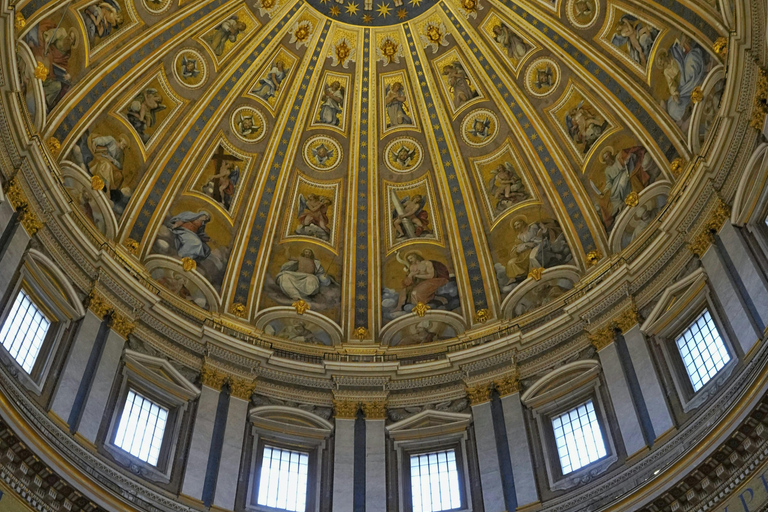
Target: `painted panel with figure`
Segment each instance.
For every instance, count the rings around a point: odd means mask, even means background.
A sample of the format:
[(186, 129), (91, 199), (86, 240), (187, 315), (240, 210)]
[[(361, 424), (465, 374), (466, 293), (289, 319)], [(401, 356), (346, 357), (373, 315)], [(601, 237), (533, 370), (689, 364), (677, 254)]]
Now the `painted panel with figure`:
[(261, 309), (273, 306), (291, 306), (295, 301), (303, 300), (308, 303), (312, 311), (320, 313), (338, 322), (341, 304), (341, 282), (343, 257), (335, 254), (329, 250), (316, 244), (291, 242), (274, 246), (264, 285)]
[(517, 213), (508, 221), (501, 222), (491, 233), (491, 245), (495, 272), (502, 298), (506, 296), (522, 282), (526, 280), (532, 270), (549, 268), (570, 263), (574, 260), (563, 229), (550, 212), (542, 206), (530, 206)]
[(381, 79), (381, 93), (382, 113), (381, 117), (382, 127), (382, 133), (386, 133), (400, 129), (418, 129), (417, 125), (418, 119), (415, 110), (415, 105), (411, 100), (412, 96), (404, 70), (392, 73), (382, 74)]
[(411, 313), (417, 304), (422, 303), (434, 310), (452, 311), (461, 314), (461, 306), (455, 274), (447, 251), (432, 245), (416, 244), (397, 251), (386, 258), (383, 265), (382, 314), (384, 323)]
[(486, 18), (481, 27), (484, 33), (493, 43), (494, 48), (501, 54), (512, 70), (517, 75), (527, 58), (535, 52), (537, 48), (529, 39), (523, 36), (521, 31), (499, 17), (495, 12), (491, 12)]
[(603, 46), (627, 64), (636, 73), (644, 79), (648, 74), (653, 55), (657, 48), (664, 31), (659, 28), (660, 24), (632, 11), (623, 6), (612, 4), (609, 8), (608, 15), (600, 35), (599, 39)]
[(188, 189), (188, 193), (204, 198), (215, 208), (219, 210), (229, 218), (233, 217), (242, 195), (245, 176), (251, 165), (255, 155), (250, 155), (237, 150), (220, 134), (217, 141), (208, 151), (208, 155), (202, 159), (203, 164), (198, 170)]
[(387, 249), (390, 250), (394, 248), (413, 241), (433, 241), (439, 243), (441, 239), (440, 227), (435, 215), (437, 210), (431, 183), (427, 177), (407, 183), (384, 182), (386, 210), (391, 220), (387, 224)]
[(349, 75), (329, 72), (326, 72), (319, 84), (319, 90), (317, 103), (314, 116), (311, 121), (311, 126), (318, 127), (332, 128), (345, 134), (346, 129), (347, 107), (347, 95), (352, 92), (349, 89), (351, 80)]
[(341, 180), (327, 182), (313, 181), (299, 173), (293, 189), (291, 203), (286, 213), (284, 239), (299, 238), (304, 238), (314, 242), (325, 242), (332, 250), (336, 251), (340, 187)]
[(298, 62), (297, 57), (281, 46), (274, 57), (269, 62), (250, 89), (248, 95), (253, 97), (266, 104), (269, 109), (274, 113), (277, 106), (284, 93), (288, 88), (289, 84)]
[(131, 0), (94, 0), (77, 9), (85, 31), (89, 52), (91, 58), (118, 38), (122, 34), (138, 24), (138, 18)]
[(266, 325), (263, 330), (267, 334), (282, 339), (294, 342), (329, 346), (333, 345), (332, 337), (321, 327), (307, 318), (292, 318), (287, 317), (273, 320)]
[(243, 6), (228, 16), (208, 31), (199, 37), (200, 42), (209, 50), (217, 70), (230, 55), (234, 54), (235, 50), (243, 45), (248, 37), (259, 27), (259, 23), (247, 7)]
[(484, 98), (479, 88), (476, 80), (471, 74), (469, 69), (457, 50), (453, 49), (432, 61), (436, 76), (442, 90), (451, 113), (455, 115), (466, 107)]

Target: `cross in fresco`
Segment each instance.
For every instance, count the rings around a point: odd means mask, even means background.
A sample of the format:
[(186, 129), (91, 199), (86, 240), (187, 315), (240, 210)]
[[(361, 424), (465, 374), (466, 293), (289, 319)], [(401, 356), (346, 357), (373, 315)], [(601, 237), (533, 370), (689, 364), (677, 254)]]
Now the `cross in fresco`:
[[(238, 163), (242, 163), (244, 161), (238, 157), (226, 153), (223, 147), (219, 145), (211, 158), (211, 161), (215, 162), (215, 170), (214, 175), (220, 175), (222, 167), (225, 161), (229, 161)], [(219, 180), (217, 177), (215, 185), (214, 195), (219, 196)], [(220, 197), (213, 197), (216, 200), (220, 202), (224, 199)]]

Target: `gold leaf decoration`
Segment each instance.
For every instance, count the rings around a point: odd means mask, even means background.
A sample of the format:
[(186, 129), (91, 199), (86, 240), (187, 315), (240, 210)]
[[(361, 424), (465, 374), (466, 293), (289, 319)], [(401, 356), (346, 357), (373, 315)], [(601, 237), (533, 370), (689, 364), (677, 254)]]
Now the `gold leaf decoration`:
[(765, 123), (765, 119), (768, 114), (768, 72), (764, 69), (760, 68), (753, 105), (752, 115), (750, 121), (750, 125), (759, 131), (762, 131)]
[(47, 146), (49, 151), (54, 158), (58, 156), (61, 150), (61, 144), (59, 140), (54, 137), (50, 137), (47, 141)]
[(19, 221), (30, 236), (34, 236), (43, 226), (43, 224), (32, 210), (28, 204), (22, 204), (17, 210), (19, 214)]
[(123, 244), (125, 246), (129, 253), (135, 256), (138, 256), (140, 247), (140, 243), (132, 238), (127, 238)]
[(474, 321), (477, 323), (485, 323), (490, 317), (490, 311), (487, 309), (481, 309), (476, 311), (474, 317)]
[(26, 20), (24, 16), (21, 12), (17, 12), (15, 15), (14, 20), (14, 26), (16, 31), (18, 32), (25, 28), (26, 24)]
[(639, 198), (637, 192), (633, 191), (629, 193), (625, 199), (625, 205), (631, 208), (636, 207), (639, 203)]
[(427, 304), (420, 302), (419, 302), (413, 307), (413, 312), (420, 317), (424, 317), (426, 314), (431, 308)]
[(229, 382), (230, 386), (230, 395), (243, 400), (249, 401), (255, 390), (256, 386), (256, 379), (231, 378)]
[(88, 309), (92, 311), (98, 318), (103, 318), (109, 314), (114, 310), (112, 306), (101, 293), (94, 289), (92, 289), (88, 297)]
[(103, 190), (105, 186), (105, 181), (104, 183), (103, 179), (99, 176), (96, 175), (91, 178), (91, 186), (93, 190), (99, 191)]
[(365, 339), (368, 335), (368, 330), (365, 326), (360, 326), (355, 329), (355, 336), (361, 341)]
[(472, 386), (466, 388), (466, 392), (472, 406), (481, 404), (490, 401), (491, 391), (491, 387), (489, 382), (485, 384), (480, 384)]
[(310, 307), (309, 303), (308, 303), (302, 299), (299, 300), (292, 303), (292, 307), (294, 307), (298, 315), (303, 315), (308, 309), (309, 311)]
[(598, 352), (609, 345), (614, 342), (615, 338), (615, 333), (613, 327), (609, 326), (595, 331), (588, 336), (591, 343)]
[(227, 375), (224, 373), (206, 363), (201, 370), (201, 381), (203, 385), (219, 391), (227, 380)]
[(498, 380), (494, 381), (494, 386), (497, 391), (501, 397), (516, 393), (520, 390), (519, 376), (516, 370), (511, 374), (506, 376)]
[(595, 250), (588, 252), (586, 256), (589, 266), (593, 266), (597, 264), (602, 257), (602, 255), (600, 251), (596, 249)]
[(38, 61), (34, 71), (34, 77), (40, 80), (44, 80), (48, 77), (49, 71), (48, 69), (42, 62)]
[(132, 332), (134, 331), (135, 327), (135, 323), (131, 321), (128, 317), (120, 313), (114, 312), (111, 318), (110, 328), (118, 334), (124, 338), (127, 339)]
[(189, 272), (196, 269), (197, 265), (196, 261), (194, 259), (187, 257), (185, 257), (181, 259), (182, 265), (184, 271)]
[(365, 401), (362, 403), (362, 407), (365, 418), (371, 420), (379, 420), (386, 419), (386, 402), (382, 401)]
[(678, 157), (670, 162), (670, 169), (674, 177), (678, 177), (681, 173), (684, 167), (685, 163), (683, 159)]
[(704, 97), (704, 94), (702, 89), (700, 86), (696, 86), (691, 92), (691, 101), (694, 105), (702, 101)]
[(538, 281), (542, 278), (542, 276), (544, 269), (543, 267), (534, 267), (529, 270), (528, 277)]
[(334, 411), (334, 416), (339, 419), (355, 419), (359, 408), (359, 403), (353, 401), (335, 400), (333, 401)]
[(717, 38), (713, 44), (713, 51), (718, 55), (723, 58), (725, 57), (727, 53), (728, 43), (728, 39), (723, 36)]
[(244, 304), (240, 303), (234, 303), (230, 306), (229, 311), (230, 313), (240, 318), (246, 318), (246, 308)]

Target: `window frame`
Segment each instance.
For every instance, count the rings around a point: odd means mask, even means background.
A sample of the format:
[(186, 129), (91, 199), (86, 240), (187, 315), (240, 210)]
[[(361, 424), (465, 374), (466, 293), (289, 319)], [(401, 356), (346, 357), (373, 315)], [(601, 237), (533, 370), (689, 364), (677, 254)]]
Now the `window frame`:
[(413, 494), (411, 468), (411, 457), (418, 455), (425, 455), (450, 450), (455, 451), (456, 462), (456, 466), (458, 474), (459, 492), (461, 503), (459, 508), (447, 509), (440, 512), (456, 512), (470, 510), (468, 499), (467, 486), (468, 479), (466, 479), (463, 469), (466, 465), (466, 458), (461, 441), (457, 438), (449, 442), (441, 442), (429, 444), (428, 447), (415, 445), (403, 448), (400, 463), (400, 469), (403, 499), (404, 503), (403, 512), (413, 512)]
[[(169, 483), (180, 441), (180, 434), (183, 420), (192, 402), (201, 392), (185, 379), (165, 360), (142, 354), (126, 349), (123, 356), (122, 376), (116, 398), (113, 403), (108, 425), (101, 437), (101, 447), (120, 465), (148, 480), (164, 484)], [(159, 406), (169, 410), (157, 464), (153, 465), (131, 454), (115, 444), (115, 440), (120, 420), (123, 415), (129, 389)], [(163, 372), (159, 372), (152, 366), (161, 367)], [(175, 380), (169, 379), (168, 374), (174, 375)]]
[(32, 302), (50, 322), (48, 330), (39, 351), (31, 372), (27, 372), (4, 346), (0, 344), (0, 358), (6, 366), (12, 369), (15, 375), (24, 386), (36, 394), (41, 395), (48, 376), (51, 371), (55, 354), (71, 321), (70, 311), (65, 311), (57, 301), (51, 299), (44, 289), (23, 264), (20, 269), (20, 276), (6, 296), (7, 300), (0, 314), (0, 328), (4, 325), (8, 318), (19, 293), (23, 290), (28, 296)]
[[(560, 469), (559, 473), (561, 477), (566, 477), (596, 463), (601, 461), (610, 455), (608, 444), (606, 441), (606, 436), (604, 432), (605, 428), (601, 421), (598, 412), (598, 406), (596, 406), (592, 397), (577, 404), (572, 407), (550, 414), (548, 424), (550, 428), (551, 438), (555, 441), (554, 446), (554, 454), (557, 464)], [(559, 450), (557, 447), (557, 439), (554, 424), (554, 420), (572, 412), (585, 405), (592, 403), (601, 439), (605, 453), (606, 454), (567, 473), (564, 473)], [(568, 451), (569, 459), (573, 460), (572, 454)]]
[[(707, 290), (694, 297), (683, 311), (673, 319), (654, 338), (661, 349), (672, 377), (672, 381), (682, 406), (683, 412), (688, 413), (698, 408), (723, 386), (724, 382), (729, 378), (739, 361), (738, 355), (728, 336), (728, 332), (720, 319), (718, 312)], [(684, 333), (705, 310), (708, 311), (729, 356), (730, 360), (706, 383), (698, 391), (694, 391), (692, 382), (685, 367), (684, 361), (676, 342), (677, 338)]]
[[(521, 399), (531, 413), (538, 433), (540, 450), (539, 455), (544, 462), (549, 488), (554, 491), (566, 490), (583, 484), (608, 470), (619, 458), (614, 435), (609, 418), (600, 377), (602, 369), (596, 360), (582, 360), (564, 366), (539, 380), (524, 393)], [(554, 418), (582, 405), (591, 399), (607, 454), (599, 459), (566, 474), (563, 473), (552, 422)]]
[(310, 412), (285, 406), (267, 405), (250, 409), (249, 417), (251, 428), (250, 464), (247, 474), (244, 509), (249, 512), (284, 512), (285, 510), (257, 504), (264, 446), (269, 445), (276, 448), (308, 453), (306, 512), (319, 512), (323, 487), (324, 465), (328, 463), (329, 440), (333, 432), (333, 425), (326, 420)]

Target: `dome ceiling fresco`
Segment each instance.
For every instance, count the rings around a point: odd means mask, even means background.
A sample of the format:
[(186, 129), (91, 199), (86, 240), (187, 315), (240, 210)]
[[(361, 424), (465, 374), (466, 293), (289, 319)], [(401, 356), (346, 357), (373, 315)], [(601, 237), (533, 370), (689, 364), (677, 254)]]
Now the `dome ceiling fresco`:
[(209, 315), (245, 325), (260, 336), (302, 344), (333, 346), (349, 340), (371, 341), (393, 348), (456, 338), (481, 327), (488, 320), (509, 320), (525, 315), (573, 290), (593, 266), (603, 264), (647, 233), (680, 181), (683, 164), (694, 160), (715, 120), (724, 83), (723, 37), (731, 8), (727, 2), (600, 0), (275, 0), (229, 1), (142, 0), (56, 1), (33, 0), (22, 5), (17, 19), (19, 70), (30, 128), (49, 142), (74, 209), (95, 233), (118, 245), (184, 308), (199, 318)]

